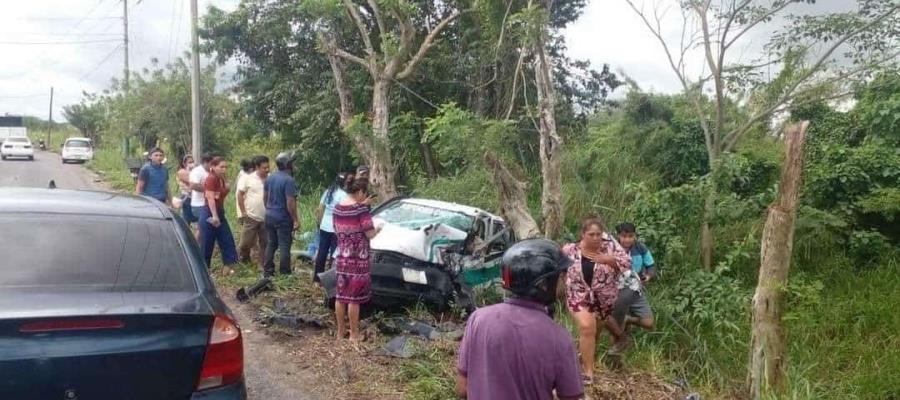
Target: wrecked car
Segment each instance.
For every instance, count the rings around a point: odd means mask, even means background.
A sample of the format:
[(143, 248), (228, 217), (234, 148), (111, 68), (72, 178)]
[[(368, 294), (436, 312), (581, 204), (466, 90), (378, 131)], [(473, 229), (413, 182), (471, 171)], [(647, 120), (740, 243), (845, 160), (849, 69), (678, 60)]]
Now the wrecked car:
[[(373, 210), (373, 221), (383, 229), (371, 242), (372, 305), (377, 308), (393, 308), (420, 302), (441, 308), (454, 304), (468, 310), (474, 309), (473, 287), (491, 282), (499, 278), (500, 260), (503, 253), (514, 241), (513, 233), (502, 218), (474, 207), (439, 201), (413, 198), (395, 198)], [(333, 304), (335, 296), (336, 274), (333, 268), (318, 275), (326, 292), (326, 304)]]

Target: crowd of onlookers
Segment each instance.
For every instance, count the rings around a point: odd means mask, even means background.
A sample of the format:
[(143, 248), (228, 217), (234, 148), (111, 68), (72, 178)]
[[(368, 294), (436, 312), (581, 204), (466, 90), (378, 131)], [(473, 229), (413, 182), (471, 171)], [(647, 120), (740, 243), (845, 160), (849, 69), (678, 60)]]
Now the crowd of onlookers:
[[(645, 287), (655, 276), (655, 265), (651, 252), (637, 238), (635, 226), (627, 222), (616, 225), (614, 237), (599, 218), (591, 217), (582, 220), (579, 241), (562, 246), (546, 240), (523, 240), (508, 249), (501, 260), (501, 279), (508, 296), (503, 303), (478, 309), (469, 318), (459, 354), (457, 388), (460, 395), (478, 399), (553, 398), (581, 398), (585, 385), (592, 384), (597, 337), (603, 329), (609, 332), (614, 341), (607, 354), (620, 355), (629, 345), (632, 326), (653, 329), (654, 322)], [(276, 155), (274, 173), (267, 156), (261, 155), (242, 161), (233, 186), (226, 178), (229, 162), (221, 157), (205, 155), (196, 163), (192, 156), (184, 156), (176, 173), (179, 195), (170, 198), (163, 151), (155, 148), (138, 175), (136, 192), (180, 208), (185, 221), (196, 226), (195, 233), (208, 266), (218, 244), (226, 274), (233, 272), (232, 267), (239, 262), (260, 264), (264, 278), (274, 277), (277, 252), (279, 273), (291, 274), (291, 247), (294, 232), (299, 229), (297, 189), (293, 174), (294, 155), (288, 151)], [(363, 340), (359, 328), (360, 306), (371, 299), (370, 240), (380, 233), (371, 216), (367, 167), (361, 166), (354, 171), (339, 174), (323, 194), (317, 206), (318, 242), (313, 279), (318, 284), (318, 276), (331, 258), (336, 270), (336, 338), (348, 337), (353, 344)], [(578, 330), (577, 353), (570, 336), (553, 321), (554, 304), (561, 296)], [(224, 205), (232, 188), (236, 194), (237, 220), (240, 226), (240, 245), (236, 246)]]

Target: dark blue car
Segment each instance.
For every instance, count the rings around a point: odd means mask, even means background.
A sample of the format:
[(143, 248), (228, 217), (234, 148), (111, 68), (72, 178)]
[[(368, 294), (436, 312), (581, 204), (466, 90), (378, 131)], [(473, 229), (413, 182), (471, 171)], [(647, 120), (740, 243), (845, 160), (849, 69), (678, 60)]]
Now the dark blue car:
[(41, 189), (0, 189), (0, 399), (245, 399), (242, 334), (234, 316), (217, 295), (192, 234), (183, 221), (158, 202), (144, 198), (113, 193)]

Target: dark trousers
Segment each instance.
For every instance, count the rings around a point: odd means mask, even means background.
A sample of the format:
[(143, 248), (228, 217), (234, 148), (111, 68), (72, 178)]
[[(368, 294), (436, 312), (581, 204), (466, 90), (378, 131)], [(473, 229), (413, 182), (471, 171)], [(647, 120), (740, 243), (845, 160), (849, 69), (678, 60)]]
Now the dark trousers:
[(200, 243), (208, 269), (210, 266), (215, 244), (218, 243), (224, 265), (232, 265), (237, 263), (238, 257), (232, 232), (225, 216), (224, 210), (218, 210), (218, 217), (221, 223), (217, 228), (207, 221), (212, 216), (210, 208), (205, 206), (200, 209), (199, 221)]
[(324, 271), (325, 265), (328, 257), (332, 255), (337, 245), (337, 237), (335, 233), (322, 230), (319, 230), (319, 245), (315, 261), (315, 268), (313, 278), (313, 282), (320, 282), (318, 274)]
[(293, 239), (293, 226), (291, 221), (284, 221), (274, 222), (267, 219), (265, 223), (267, 238), (267, 243), (264, 267), (264, 276), (274, 276), (275, 272), (275, 256), (276, 250), (280, 252), (279, 265), (279, 272), (282, 274), (291, 274), (291, 256), (290, 252)]

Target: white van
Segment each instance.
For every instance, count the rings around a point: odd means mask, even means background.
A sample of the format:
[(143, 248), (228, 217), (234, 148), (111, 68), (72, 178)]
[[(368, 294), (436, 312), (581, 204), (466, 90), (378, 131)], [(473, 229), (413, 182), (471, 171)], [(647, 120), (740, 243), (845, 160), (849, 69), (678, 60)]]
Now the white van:
[(93, 159), (93, 151), (92, 140), (88, 138), (68, 138), (63, 145), (61, 152), (62, 163), (67, 163), (71, 161), (79, 162), (83, 163)]

